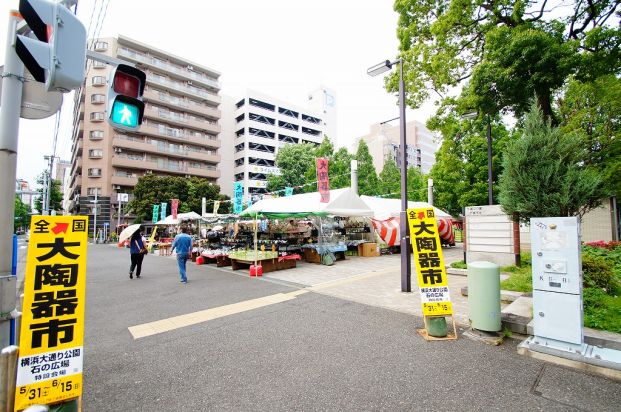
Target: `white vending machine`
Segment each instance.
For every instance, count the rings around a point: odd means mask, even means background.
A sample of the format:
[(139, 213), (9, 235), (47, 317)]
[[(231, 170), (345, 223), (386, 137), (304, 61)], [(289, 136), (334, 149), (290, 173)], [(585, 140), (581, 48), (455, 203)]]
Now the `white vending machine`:
[(532, 262), (534, 339), (540, 345), (576, 352), (582, 352), (586, 349), (583, 340), (582, 271), (581, 259), (580, 226), (579, 217), (531, 218), (531, 242)]

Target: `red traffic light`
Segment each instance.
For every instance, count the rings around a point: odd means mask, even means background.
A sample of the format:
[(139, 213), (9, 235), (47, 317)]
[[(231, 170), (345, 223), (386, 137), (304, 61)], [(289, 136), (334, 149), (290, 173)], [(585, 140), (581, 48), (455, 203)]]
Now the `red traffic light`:
[(130, 97), (137, 98), (139, 97), (140, 79), (127, 73), (116, 71), (113, 82), (113, 88), (116, 93)]

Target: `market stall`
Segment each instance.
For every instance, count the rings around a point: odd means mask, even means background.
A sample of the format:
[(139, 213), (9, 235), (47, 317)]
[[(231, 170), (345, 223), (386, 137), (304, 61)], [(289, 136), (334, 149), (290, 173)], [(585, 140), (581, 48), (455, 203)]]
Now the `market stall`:
[[(176, 219), (171, 215), (170, 215), (154, 224), (160, 228), (158, 239), (153, 245), (158, 249), (159, 254), (164, 256), (172, 254), (172, 244), (174, 237), (177, 233), (178, 229), (181, 224), (188, 224), (190, 234), (194, 234), (195, 240), (199, 240), (197, 234), (200, 233), (200, 226), (201, 216), (195, 212), (188, 212), (186, 213), (178, 213)], [(194, 242), (193, 257), (197, 252), (199, 246), (197, 242)]]
[[(330, 201), (322, 203), (318, 192), (261, 200), (242, 212), (241, 216), (262, 220), (258, 225), (263, 230), (257, 230), (256, 243), (277, 251), (280, 257), (295, 253), (303, 255), (306, 261), (317, 263), (326, 263), (325, 259), (332, 261), (339, 257), (343, 258), (348, 248), (347, 225), (361, 225), (364, 218), (371, 217), (373, 212), (351, 188), (330, 190)], [(372, 242), (370, 226), (366, 235), (352, 241), (359, 243)], [(365, 234), (363, 226), (357, 234)]]
[[(401, 199), (387, 199), (362, 195), (361, 198), (373, 211), (372, 222), (380, 237), (388, 246), (398, 246), (400, 243), (400, 231), (399, 227), (400, 223)], [(426, 202), (420, 202), (408, 201), (408, 208), (424, 208), (433, 207), (437, 222), (440, 237), (443, 244), (451, 246), (455, 246), (455, 239), (452, 224), (452, 217), (447, 213), (433, 206)]]

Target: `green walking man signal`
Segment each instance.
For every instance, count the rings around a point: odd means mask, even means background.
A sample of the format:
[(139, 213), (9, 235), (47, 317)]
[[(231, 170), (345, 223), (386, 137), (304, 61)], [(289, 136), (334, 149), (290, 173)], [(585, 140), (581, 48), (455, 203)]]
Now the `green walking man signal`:
[(116, 128), (131, 131), (137, 130), (142, 123), (145, 105), (142, 98), (146, 80), (146, 74), (142, 71), (136, 68), (123, 64), (119, 64), (110, 76), (108, 93), (109, 123)]

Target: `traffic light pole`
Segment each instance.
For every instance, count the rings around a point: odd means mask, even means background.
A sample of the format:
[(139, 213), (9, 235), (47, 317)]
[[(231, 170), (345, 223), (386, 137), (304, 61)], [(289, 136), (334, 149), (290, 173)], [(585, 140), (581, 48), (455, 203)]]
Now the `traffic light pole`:
[(24, 76), (24, 65), (17, 55), (14, 47), (18, 22), (21, 20), (19, 12), (10, 10), (7, 37), (5, 52), (5, 61), (2, 85), (2, 95), (0, 103), (0, 206), (0, 278), (2, 293), (0, 305), (2, 312), (0, 316), (0, 349), (9, 345), (11, 312), (15, 309), (16, 297), (16, 282), (11, 280), (12, 262), (14, 215), (16, 188), (16, 174), (19, 124)]

